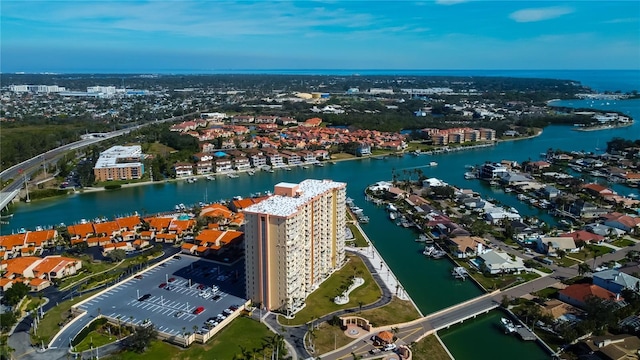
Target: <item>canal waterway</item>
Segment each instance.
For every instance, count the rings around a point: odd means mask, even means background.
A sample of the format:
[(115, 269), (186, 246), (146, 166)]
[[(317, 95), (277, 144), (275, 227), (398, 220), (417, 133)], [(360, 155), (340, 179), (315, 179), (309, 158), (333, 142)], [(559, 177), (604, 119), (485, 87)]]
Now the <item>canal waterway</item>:
[[(392, 170), (402, 178), (404, 170), (421, 169), (426, 176), (439, 178), (455, 186), (472, 189), (487, 197), (492, 197), (506, 205), (515, 207), (524, 216), (536, 216), (545, 221), (552, 221), (548, 214), (519, 202), (514, 195), (495, 190), (476, 180), (465, 180), (463, 176), (467, 166), (492, 161), (511, 160), (516, 161), (537, 160), (548, 148), (581, 151), (595, 151), (596, 146), (604, 147), (613, 136), (636, 140), (640, 134), (640, 100), (593, 102), (589, 101), (561, 102), (557, 105), (622, 111), (637, 120), (632, 127), (589, 132), (574, 131), (571, 126), (552, 126), (545, 128), (540, 136), (525, 140), (501, 142), (494, 146), (436, 155), (389, 157), (385, 160), (365, 159), (327, 164), (323, 167), (297, 168), (290, 171), (279, 170), (274, 173), (260, 172), (253, 176), (242, 174), (236, 180), (221, 175), (214, 181), (201, 180), (192, 184), (181, 181), (81, 194), (54, 199), (20, 203), (12, 208), (14, 215), (9, 224), (0, 228), (2, 235), (20, 230), (63, 223), (68, 225), (86, 219), (126, 215), (135, 211), (142, 214), (170, 211), (179, 203), (190, 204), (228, 199), (236, 195), (245, 196), (273, 189), (274, 184), (281, 181), (298, 182), (308, 178), (330, 179), (347, 183), (347, 192), (370, 218), (370, 223), (362, 226), (423, 314), (428, 314), (479, 295), (482, 291), (470, 281), (462, 282), (453, 279), (450, 274), (453, 265), (446, 260), (427, 259), (420, 252), (423, 247), (414, 241), (417, 235), (411, 230), (399, 227), (389, 220), (383, 208), (365, 201), (363, 191), (367, 186), (380, 180), (391, 180)], [(525, 352), (509, 348), (511, 341), (499, 333), (480, 330), (469, 330), (472, 326), (463, 325), (458, 331), (469, 335), (465, 338), (478, 346), (458, 343), (455, 335), (445, 336), (444, 342), (458, 359), (478, 358), (477, 350), (484, 347), (492, 349), (493, 354), (479, 358), (508, 359), (515, 353), (522, 357)], [(532, 344), (523, 344), (519, 346), (531, 346), (531, 359), (545, 358), (543, 350)], [(638, 194), (638, 190), (617, 185), (616, 190), (623, 194), (634, 193)], [(477, 320), (496, 323), (495, 314), (488, 320)], [(430, 162), (437, 162), (438, 166), (429, 166)]]
[(500, 325), (500, 319), (505, 315), (499, 311), (491, 311), (491, 312), (466, 321), (462, 324), (455, 325), (446, 330), (441, 330), (438, 334), (455, 359), (461, 360), (480, 359), (505, 360), (517, 358), (519, 360), (539, 360), (552, 358), (536, 342), (520, 340), (515, 334), (506, 335)]

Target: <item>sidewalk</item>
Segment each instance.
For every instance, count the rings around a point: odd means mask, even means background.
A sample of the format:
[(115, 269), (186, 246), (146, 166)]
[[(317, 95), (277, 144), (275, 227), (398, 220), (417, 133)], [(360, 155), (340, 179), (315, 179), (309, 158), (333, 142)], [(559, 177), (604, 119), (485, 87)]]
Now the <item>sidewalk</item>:
[[(365, 232), (362, 229), (357, 222), (355, 225), (369, 245), (367, 248), (346, 247), (346, 250), (357, 253), (367, 258), (375, 268), (375, 271), (388, 289), (390, 293), (395, 294), (399, 299), (413, 302), (404, 288), (372, 243)], [(417, 307), (414, 302), (414, 307), (419, 311)]]

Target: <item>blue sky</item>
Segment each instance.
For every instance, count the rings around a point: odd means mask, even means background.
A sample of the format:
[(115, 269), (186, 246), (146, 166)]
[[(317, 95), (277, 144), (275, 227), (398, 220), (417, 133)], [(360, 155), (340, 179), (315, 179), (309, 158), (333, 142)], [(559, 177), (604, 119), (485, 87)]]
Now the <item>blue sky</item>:
[(201, 71), (252, 69), (563, 69), (640, 69), (640, 1), (467, 1), (461, 0), (411, 1), (185, 1), (57, 1), (2, 0), (0, 15), (0, 69), (4, 72), (84, 72), (146, 72), (180, 70)]

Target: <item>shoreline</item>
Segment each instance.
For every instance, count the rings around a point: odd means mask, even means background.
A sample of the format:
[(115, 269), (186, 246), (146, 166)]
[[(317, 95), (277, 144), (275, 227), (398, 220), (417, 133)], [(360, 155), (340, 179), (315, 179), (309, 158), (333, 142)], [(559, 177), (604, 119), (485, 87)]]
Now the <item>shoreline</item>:
[[(66, 195), (61, 195), (39, 199), (34, 201), (46, 200), (72, 195), (80, 195), (86, 193), (91, 193), (105, 191), (116, 191), (120, 189), (137, 187), (155, 184), (162, 184), (181, 181), (185, 181), (189, 178), (195, 178), (200, 180), (212, 175), (216, 177), (231, 174), (239, 174), (246, 173), (251, 170), (259, 172), (254, 168), (243, 170), (238, 170), (222, 173), (214, 173), (195, 175), (172, 179), (166, 179), (159, 181), (153, 181), (149, 180), (132, 183), (121, 184), (121, 188), (115, 189), (106, 189), (104, 186), (100, 187), (87, 187), (71, 192)], [(494, 146), (502, 142), (525, 140), (537, 137), (543, 133), (543, 129), (539, 129), (534, 135), (509, 139), (498, 139), (493, 142), (485, 142), (478, 144), (467, 146), (458, 146), (447, 150), (443, 147), (438, 148), (430, 151), (437, 154), (441, 153), (462, 151)], [(348, 158), (334, 159), (330, 159), (319, 162), (322, 164), (332, 164), (340, 162), (369, 159), (377, 157), (394, 156), (394, 151), (382, 154), (372, 155), (360, 157), (354, 156)], [(300, 165), (292, 165), (278, 168), (279, 169), (300, 167)], [(408, 154), (403, 151), (402, 156)], [(318, 166), (309, 164), (308, 166)]]
[(633, 126), (634, 122), (629, 122), (631, 123), (620, 124), (612, 126), (613, 125), (609, 125), (590, 127), (578, 127), (571, 130), (575, 131), (588, 132), (594, 131), (597, 131), (608, 130)]

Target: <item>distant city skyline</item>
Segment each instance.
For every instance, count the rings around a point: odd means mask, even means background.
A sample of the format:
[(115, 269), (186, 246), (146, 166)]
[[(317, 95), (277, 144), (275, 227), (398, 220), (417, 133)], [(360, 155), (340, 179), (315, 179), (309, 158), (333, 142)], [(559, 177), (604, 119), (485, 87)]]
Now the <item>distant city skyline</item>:
[(0, 16), (0, 71), (5, 72), (157, 72), (175, 71), (192, 72), (220, 72), (247, 69), (429, 69), (440, 70), (503, 69), (640, 69), (640, 1), (483, 1), (445, 0), (414, 2), (404, 1), (153, 1), (26, 1), (3, 0)]

